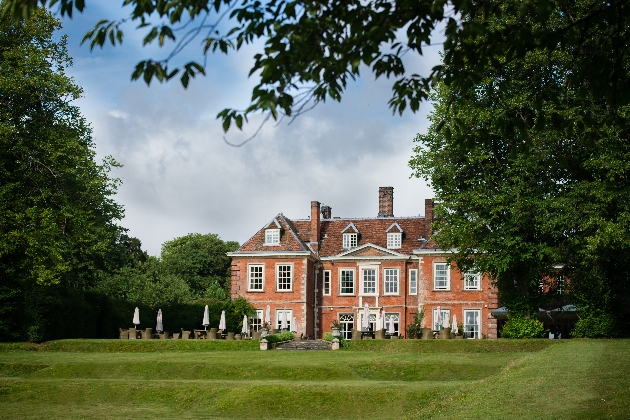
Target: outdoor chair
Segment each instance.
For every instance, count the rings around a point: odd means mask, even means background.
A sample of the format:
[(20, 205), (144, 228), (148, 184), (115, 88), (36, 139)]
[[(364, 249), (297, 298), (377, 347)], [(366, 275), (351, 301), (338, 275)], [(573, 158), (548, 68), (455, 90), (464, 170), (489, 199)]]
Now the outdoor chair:
[(142, 332), (142, 339), (151, 339), (152, 337), (152, 328), (147, 328), (143, 331)]
[(190, 335), (191, 331), (185, 331), (182, 327), (181, 332), (181, 339), (185, 339), (186, 340), (190, 338)]
[(173, 333), (172, 338), (173, 339), (179, 339), (180, 337), (180, 333)]
[(129, 330), (125, 329), (123, 329), (119, 328), (119, 338), (122, 339), (129, 339)]
[(131, 339), (137, 339), (137, 329), (135, 328), (130, 328), (128, 331), (128, 338)]

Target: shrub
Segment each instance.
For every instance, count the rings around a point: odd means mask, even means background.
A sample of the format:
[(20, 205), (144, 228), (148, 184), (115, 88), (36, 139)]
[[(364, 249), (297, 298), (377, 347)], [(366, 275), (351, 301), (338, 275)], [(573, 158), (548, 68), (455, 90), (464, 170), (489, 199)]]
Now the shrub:
[(271, 344), (280, 342), (293, 340), (295, 337), (294, 333), (288, 332), (279, 332), (281, 333), (273, 334), (269, 334), (267, 337), (263, 337)]
[(598, 338), (615, 337), (619, 335), (616, 326), (614, 317), (609, 313), (603, 311), (591, 310), (585, 310), (584, 313), (579, 313), (579, 319), (574, 328), (571, 334), (573, 338)]
[[(349, 347), (349, 341), (342, 336), (340, 336), (339, 339), (340, 343), (340, 347)], [(334, 337), (331, 332), (326, 332), (325, 334), (324, 332), (323, 339), (325, 341), (331, 341), (335, 338)]]
[(501, 336), (504, 338), (518, 339), (531, 338), (539, 338), (543, 337), (546, 331), (542, 322), (532, 318), (526, 318), (518, 316), (510, 317), (504, 326), (501, 332)]

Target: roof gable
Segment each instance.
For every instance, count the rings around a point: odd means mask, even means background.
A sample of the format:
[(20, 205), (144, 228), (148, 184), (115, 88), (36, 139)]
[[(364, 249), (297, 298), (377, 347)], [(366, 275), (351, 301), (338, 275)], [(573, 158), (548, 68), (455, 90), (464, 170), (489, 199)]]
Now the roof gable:
[[(295, 226), (292, 221), (280, 213), (240, 247), (235, 253), (258, 252), (262, 251), (267, 252), (276, 252), (280, 253), (284, 252), (307, 251), (312, 251), (299, 236)], [(279, 244), (269, 245), (265, 245), (265, 230), (269, 228), (274, 229), (280, 229), (282, 233)]]
[(351, 232), (356, 233), (360, 233), (354, 223), (351, 222), (351, 223), (346, 226), (341, 232), (344, 233), (349, 233)]
[(391, 231), (392, 233), (397, 232), (402, 233), (403, 231), (402, 227), (396, 222), (394, 222), (384, 231), (389, 233)]

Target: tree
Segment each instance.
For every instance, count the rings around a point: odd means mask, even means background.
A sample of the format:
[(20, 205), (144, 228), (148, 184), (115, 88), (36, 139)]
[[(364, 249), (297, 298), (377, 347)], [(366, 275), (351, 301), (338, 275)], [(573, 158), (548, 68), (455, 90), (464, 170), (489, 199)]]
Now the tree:
[(178, 276), (188, 284), (194, 297), (203, 297), (225, 299), (230, 296), (230, 281), (231, 259), (225, 253), (235, 251), (240, 245), (236, 242), (230, 241), (224, 242), (215, 234), (202, 234), (194, 233), (165, 242), (162, 246), (161, 259), (165, 272)]
[[(559, 50), (551, 54), (533, 52), (498, 69), (489, 69), (484, 78), (467, 90), (456, 90), (442, 84), (435, 92), (435, 110), (431, 117), (432, 124), (427, 134), (418, 135), (416, 153), (410, 163), (416, 174), (430, 181), (436, 194), (437, 206), (436, 239), (443, 248), (456, 250), (452, 258), (461, 268), (475, 268), (490, 274), (498, 287), (500, 303), (518, 314), (533, 314), (550, 299), (558, 297), (557, 282), (566, 276), (571, 299), (585, 312), (596, 310), (613, 314), (621, 324), (628, 321), (630, 290), (630, 144), (630, 107), (616, 105), (569, 83), (574, 63), (571, 55)], [(538, 123), (540, 113), (555, 115), (565, 122), (567, 129), (561, 132), (548, 125)], [(516, 116), (528, 130), (504, 126), (507, 116)], [(516, 150), (510, 146), (527, 140), (532, 147)], [(606, 61), (616, 50), (609, 48), (598, 53)], [(628, 73), (630, 62), (624, 60), (619, 71)], [(480, 132), (489, 140), (483, 143), (474, 140)], [(540, 281), (546, 281), (548, 294), (541, 293)]]
[[(630, 75), (622, 70), (622, 63), (628, 60), (630, 5), (628, 0), (601, 1), (597, 0), (484, 1), (448, 0), (376, 0), (368, 1), (272, 0), (265, 2), (254, 0), (191, 0), (155, 1), (128, 0), (123, 4), (131, 6), (129, 15), (120, 19), (99, 21), (85, 37), (92, 47), (123, 43), (123, 25), (132, 21), (147, 32), (142, 44), (156, 43), (172, 48), (166, 58), (140, 61), (133, 72), (132, 79), (167, 81), (178, 75), (185, 88), (192, 77), (205, 73), (205, 65), (192, 61), (178, 66), (175, 58), (196, 37), (201, 38), (204, 64), (210, 53), (238, 50), (244, 45), (264, 40), (264, 49), (257, 54), (250, 75), (255, 75), (260, 81), (253, 90), (251, 104), (243, 112), (225, 108), (219, 115), (227, 132), (233, 120), (239, 129), (249, 114), (266, 111), (275, 119), (282, 115), (295, 116), (328, 99), (340, 101), (349, 80), (359, 77), (361, 69), (367, 67), (377, 78), (383, 76), (395, 78), (390, 105), (394, 112), (401, 113), (408, 108), (415, 112), (437, 82), (456, 90), (465, 90), (480, 82), (488, 68), (497, 70), (536, 51), (547, 54), (562, 50), (572, 61), (572, 73), (565, 76), (567, 85), (573, 87), (577, 95), (604, 101), (615, 106), (628, 105)], [(445, 26), (444, 65), (435, 67), (429, 75), (419, 75), (406, 67), (403, 57), (406, 53), (419, 54), (433, 41), (436, 27)], [(29, 15), (38, 4), (58, 7), (59, 13), (72, 17), (75, 10), (82, 11), (86, 1), (58, 0), (4, 0), (1, 13), (18, 19)], [(510, 144), (511, 147), (529, 147), (529, 137), (525, 135), (531, 127), (516, 116), (506, 115), (500, 126), (509, 131), (512, 126), (524, 135), (525, 144)], [(557, 131), (569, 132), (572, 124), (559, 118), (558, 112), (538, 114), (538, 123), (552, 125)], [(482, 132), (468, 140), (484, 143), (490, 140)], [(544, 96), (553, 101), (555, 92), (549, 91)]]
[(67, 54), (65, 36), (56, 42), (52, 36), (61, 23), (42, 10), (37, 10), (29, 19), (14, 25), (9, 18), (0, 19), (0, 279), (0, 337), (7, 331), (15, 332), (15, 319), (22, 315), (24, 297), (39, 285), (56, 285), (78, 289), (88, 289), (94, 286), (101, 272), (108, 269), (108, 258), (124, 230), (115, 223), (123, 217), (123, 208), (111, 199), (115, 192), (119, 181), (108, 176), (111, 168), (119, 165), (109, 156), (100, 164), (96, 164), (90, 127), (72, 102), (83, 92), (64, 71), (72, 63)]

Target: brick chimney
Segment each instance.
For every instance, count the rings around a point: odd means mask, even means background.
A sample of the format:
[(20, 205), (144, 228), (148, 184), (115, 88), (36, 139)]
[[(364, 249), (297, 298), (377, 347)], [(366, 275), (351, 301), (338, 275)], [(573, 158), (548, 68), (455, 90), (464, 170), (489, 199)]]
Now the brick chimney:
[(426, 239), (430, 238), (432, 234), (432, 230), (431, 226), (433, 222), (434, 216), (434, 203), (433, 199), (425, 199), (425, 218), (426, 228), (427, 234)]
[(310, 245), (314, 252), (319, 253), (320, 222), (320, 203), (316, 201), (311, 201), (311, 215), (310, 219), (311, 227), (311, 240)]
[(379, 187), (379, 208), (378, 217), (394, 217), (393, 210), (393, 187)]
[(331, 207), (326, 205), (322, 205), (321, 210), (322, 219), (330, 219), (332, 218), (332, 214), (331, 211), (332, 211)]

